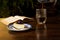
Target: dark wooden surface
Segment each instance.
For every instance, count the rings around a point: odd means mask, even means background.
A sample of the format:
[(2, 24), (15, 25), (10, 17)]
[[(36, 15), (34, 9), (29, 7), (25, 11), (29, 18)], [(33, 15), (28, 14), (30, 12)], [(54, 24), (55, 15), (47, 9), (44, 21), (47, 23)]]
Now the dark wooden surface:
[[(0, 22), (0, 40), (60, 40), (60, 24), (59, 21), (56, 21), (56, 20), (59, 20), (58, 16), (57, 19), (56, 19), (56, 17), (52, 17), (47, 19), (47, 23), (46, 23), (46, 29), (42, 28), (45, 27), (42, 25), (39, 26), (39, 29), (36, 30), (36, 23), (34, 23), (36, 21), (30, 22), (31, 25), (32, 25), (32, 29), (27, 31), (23, 31), (23, 32), (12, 32), (12, 31), (10, 31), (7, 29), (7, 26), (3, 24)], [(56, 20), (55, 19), (56, 19)]]

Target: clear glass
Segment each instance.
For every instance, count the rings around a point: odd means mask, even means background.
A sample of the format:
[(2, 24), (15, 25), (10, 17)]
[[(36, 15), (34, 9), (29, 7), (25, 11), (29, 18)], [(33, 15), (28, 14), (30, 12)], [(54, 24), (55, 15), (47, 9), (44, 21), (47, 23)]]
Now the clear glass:
[(36, 9), (36, 19), (38, 24), (45, 24), (46, 22), (47, 17), (46, 13), (46, 9)]
[(42, 3), (42, 1), (45, 3), (52, 2), (54, 2), (54, 5), (57, 1), (57, 0), (38, 0), (38, 2)]

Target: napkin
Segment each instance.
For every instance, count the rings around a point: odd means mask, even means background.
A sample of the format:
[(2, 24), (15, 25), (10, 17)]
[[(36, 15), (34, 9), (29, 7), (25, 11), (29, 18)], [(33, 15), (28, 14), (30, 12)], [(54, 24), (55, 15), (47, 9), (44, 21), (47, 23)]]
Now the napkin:
[(15, 17), (11, 16), (6, 18), (1, 20), (2, 23), (6, 25), (10, 25), (9, 24), (14, 22), (20, 19), (22, 20), (26, 18), (31, 19), (31, 18), (23, 16), (13, 16)]

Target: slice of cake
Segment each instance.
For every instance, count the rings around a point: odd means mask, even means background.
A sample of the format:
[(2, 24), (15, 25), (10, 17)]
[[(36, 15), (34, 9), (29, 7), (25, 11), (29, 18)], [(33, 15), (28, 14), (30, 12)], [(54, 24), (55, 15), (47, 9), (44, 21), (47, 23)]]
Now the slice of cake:
[(24, 27), (24, 22), (21, 20), (19, 20), (17, 21), (12, 25), (17, 29), (25, 28)]
[(24, 28), (24, 24), (20, 24), (14, 23), (13, 26), (17, 29), (19, 29)]

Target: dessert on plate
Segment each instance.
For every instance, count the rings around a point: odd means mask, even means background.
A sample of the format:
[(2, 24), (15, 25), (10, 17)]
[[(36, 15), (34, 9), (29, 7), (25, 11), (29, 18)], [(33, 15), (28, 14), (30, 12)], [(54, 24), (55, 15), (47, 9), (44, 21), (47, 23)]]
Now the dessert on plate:
[(12, 25), (17, 29), (25, 28), (24, 23), (22, 20), (19, 20), (17, 21)]

